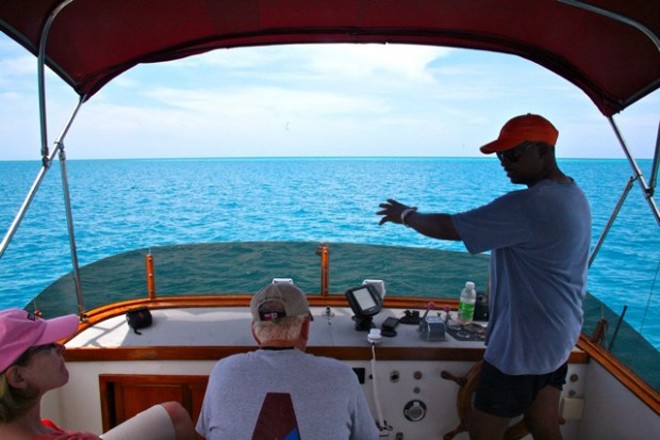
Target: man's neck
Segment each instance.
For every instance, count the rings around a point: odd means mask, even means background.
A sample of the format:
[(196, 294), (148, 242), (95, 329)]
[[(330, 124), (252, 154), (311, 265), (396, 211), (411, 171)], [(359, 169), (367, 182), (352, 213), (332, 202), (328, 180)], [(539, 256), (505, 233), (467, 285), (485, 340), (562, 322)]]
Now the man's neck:
[(532, 182), (527, 183), (528, 188), (532, 187), (538, 183), (544, 180), (548, 180), (559, 183), (570, 183), (574, 180), (565, 175), (556, 165), (550, 167), (544, 172), (539, 175), (539, 177)]
[(297, 348), (302, 351), (305, 351), (306, 347), (306, 340), (299, 338), (294, 340), (286, 339), (275, 339), (264, 341), (260, 344), (260, 348), (269, 348), (273, 349), (282, 348)]

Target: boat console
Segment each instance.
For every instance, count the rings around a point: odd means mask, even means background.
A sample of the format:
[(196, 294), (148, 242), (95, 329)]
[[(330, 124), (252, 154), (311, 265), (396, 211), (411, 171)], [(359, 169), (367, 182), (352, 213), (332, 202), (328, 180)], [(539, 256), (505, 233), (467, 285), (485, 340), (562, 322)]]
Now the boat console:
[[(247, 307), (192, 307), (153, 309), (151, 326), (137, 334), (131, 330), (123, 313), (94, 323), (66, 343), (67, 366), (78, 380), (65, 387), (65, 391), (82, 397), (71, 399), (73, 405), (58, 409), (60, 419), (75, 418), (69, 414), (88, 411), (90, 417), (74, 419), (87, 421), (88, 425), (76, 427), (97, 432), (108, 429), (153, 403), (167, 399), (180, 400), (197, 417), (210, 371), (218, 358), (258, 348), (250, 333), (251, 316)], [(461, 422), (457, 408), (460, 386), (452, 378), (462, 378), (482, 358), (484, 350), (483, 333), (485, 321), (461, 326), (455, 322), (455, 311), (427, 309), (421, 310), (385, 308), (369, 316), (372, 327), (383, 330), (375, 341), (368, 331), (355, 331), (365, 320), (354, 320), (355, 302), (352, 307), (313, 306), (308, 353), (336, 358), (353, 367), (375, 418), (391, 439), (416, 439), (439, 438), (449, 432), (451, 437), (460, 431)], [(564, 391), (564, 398), (581, 395), (586, 356), (576, 348), (569, 367), (570, 381)], [(380, 297), (367, 288), (365, 292), (356, 287), (354, 298), (362, 312), (372, 309)], [(101, 402), (101, 420), (85, 407), (92, 402)], [(388, 332), (386, 322), (398, 321), (394, 332)], [(569, 421), (563, 429), (572, 429)]]

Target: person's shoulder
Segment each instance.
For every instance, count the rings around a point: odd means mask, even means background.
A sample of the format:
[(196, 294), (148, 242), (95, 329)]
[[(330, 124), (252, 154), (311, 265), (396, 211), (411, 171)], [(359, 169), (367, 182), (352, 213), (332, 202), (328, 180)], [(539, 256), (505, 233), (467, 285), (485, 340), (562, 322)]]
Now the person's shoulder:
[(248, 362), (255, 356), (254, 351), (250, 352), (234, 354), (223, 358), (217, 361), (213, 369), (219, 369), (231, 366), (239, 365), (243, 363)]
[(324, 356), (315, 355), (310, 353), (309, 353), (304, 352), (303, 356), (311, 361), (320, 363), (324, 363), (330, 365), (336, 365), (347, 366), (347, 365), (337, 359)]
[(586, 198), (584, 192), (577, 182), (571, 178), (567, 178), (570, 180), (562, 181), (554, 181), (547, 179), (542, 181), (530, 188), (530, 193), (536, 198), (540, 197), (541, 198), (545, 197), (550, 198), (564, 198), (568, 197), (577, 198)]

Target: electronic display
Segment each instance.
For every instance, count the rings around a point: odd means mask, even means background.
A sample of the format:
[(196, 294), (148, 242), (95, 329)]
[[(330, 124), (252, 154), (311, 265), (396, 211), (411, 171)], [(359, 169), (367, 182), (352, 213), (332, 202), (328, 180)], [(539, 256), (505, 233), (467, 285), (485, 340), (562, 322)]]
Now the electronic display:
[(352, 310), (355, 315), (354, 319), (356, 322), (356, 330), (365, 331), (372, 327), (372, 317), (381, 311), (382, 299), (376, 287), (370, 284), (360, 286), (350, 289), (346, 291), (346, 297)]
[(373, 308), (376, 306), (376, 302), (374, 300), (370, 291), (366, 287), (354, 291), (355, 298), (361, 310), (368, 310)]

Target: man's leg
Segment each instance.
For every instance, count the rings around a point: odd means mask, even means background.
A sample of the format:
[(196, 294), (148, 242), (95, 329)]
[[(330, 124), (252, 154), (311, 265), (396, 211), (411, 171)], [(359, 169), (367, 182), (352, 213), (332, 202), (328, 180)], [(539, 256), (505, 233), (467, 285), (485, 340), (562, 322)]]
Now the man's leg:
[(473, 440), (497, 440), (502, 439), (505, 432), (508, 427), (510, 419), (489, 414), (473, 407), (471, 412), (469, 424), (468, 423), (470, 439)]
[(523, 410), (518, 410), (517, 399), (514, 392), (522, 388), (517, 385), (517, 377), (504, 374), (485, 360), (482, 365), (474, 395), (474, 399), (468, 427), (471, 440), (497, 440), (502, 439), (512, 417), (516, 414), (521, 414)]
[(562, 435), (559, 426), (559, 404), (561, 391), (554, 386), (548, 385), (541, 389), (525, 414), (525, 418), (528, 429), (533, 436), (535, 440), (562, 440)]

